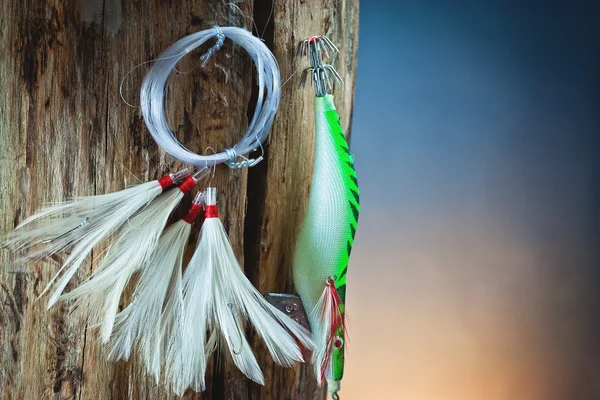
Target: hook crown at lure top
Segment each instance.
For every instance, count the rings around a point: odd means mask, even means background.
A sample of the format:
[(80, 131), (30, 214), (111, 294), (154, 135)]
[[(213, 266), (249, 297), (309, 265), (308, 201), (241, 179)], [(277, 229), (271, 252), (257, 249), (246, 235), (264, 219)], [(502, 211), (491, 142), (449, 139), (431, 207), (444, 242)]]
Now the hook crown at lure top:
[(343, 85), (343, 81), (337, 71), (330, 65), (325, 63), (322, 57), (324, 53), (328, 58), (330, 54), (334, 54), (339, 52), (338, 48), (325, 36), (313, 36), (300, 42), (297, 48), (296, 54), (296, 58), (303, 55), (309, 58), (311, 66), (303, 71), (299, 83), (299, 87), (304, 87), (306, 83), (309, 73), (311, 76), (311, 83), (315, 90), (317, 97), (322, 97), (327, 95), (328, 89), (333, 90), (333, 83), (329, 77), (330, 73), (338, 84)]
[(347, 268), (357, 226), (359, 211), (359, 190), (353, 161), (332, 97), (328, 92), (334, 85), (330, 77), (341, 83), (341, 78), (332, 66), (324, 63), (322, 56), (337, 52), (335, 45), (325, 36), (314, 36), (299, 43), (297, 54), (309, 57), (311, 66), (304, 71), (300, 83), (303, 87), (309, 73), (315, 93), (316, 155), (308, 205), (301, 228), (294, 255), (293, 268), (294, 282), (307, 313), (315, 344), (312, 360), (319, 384), (326, 380), (333, 399), (337, 399), (343, 373), (345, 328), (344, 323)]

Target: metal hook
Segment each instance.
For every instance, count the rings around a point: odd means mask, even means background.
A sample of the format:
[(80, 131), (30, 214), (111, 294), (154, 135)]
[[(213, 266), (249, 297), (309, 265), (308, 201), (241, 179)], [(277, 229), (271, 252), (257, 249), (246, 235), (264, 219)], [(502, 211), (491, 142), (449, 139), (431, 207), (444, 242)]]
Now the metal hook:
[[(236, 327), (237, 328), (239, 333), (239, 328), (238, 321), (236, 317), (234, 307), (232, 303), (227, 303), (228, 307), (229, 307), (233, 317)], [(239, 355), (242, 353), (243, 347), (242, 343), (243, 341), (242, 335), (240, 333), (239, 337), (240, 341), (240, 347), (239, 351), (237, 351), (233, 348), (231, 348), (231, 350), (235, 355)], [(229, 340), (232, 344), (231, 336), (229, 336)]]
[(316, 94), (319, 97), (325, 96), (329, 90), (333, 90), (333, 84), (329, 76), (331, 75), (336, 82), (343, 85), (341, 77), (334, 67), (324, 63), (323, 56), (328, 58), (334, 54), (339, 53), (338, 49), (329, 38), (323, 35), (319, 36), (315, 36), (302, 40), (297, 47), (295, 58), (303, 55), (308, 57), (310, 62), (311, 66), (303, 71), (299, 83), (299, 87), (304, 87), (306, 83), (309, 73), (311, 76), (311, 86), (315, 88)]
[[(202, 190), (205, 191), (207, 187), (210, 187), (216, 174), (216, 169), (217, 163), (218, 162), (214, 161), (212, 166), (209, 166), (209, 162), (206, 163), (205, 168), (209, 168), (212, 169), (212, 174), (210, 174), (210, 179), (205, 184)], [(211, 150), (215, 155), (217, 154), (215, 150), (211, 147), (209, 146), (205, 148), (205, 153), (209, 150)]]
[(91, 222), (89, 217), (80, 217), (79, 219), (79, 223), (75, 226), (69, 230), (58, 236), (54, 238), (41, 241), (42, 244), (45, 244), (62, 239), (70, 235), (75, 231)]
[(340, 398), (337, 392), (332, 392), (331, 395), (332, 399), (335, 400), (340, 400)]

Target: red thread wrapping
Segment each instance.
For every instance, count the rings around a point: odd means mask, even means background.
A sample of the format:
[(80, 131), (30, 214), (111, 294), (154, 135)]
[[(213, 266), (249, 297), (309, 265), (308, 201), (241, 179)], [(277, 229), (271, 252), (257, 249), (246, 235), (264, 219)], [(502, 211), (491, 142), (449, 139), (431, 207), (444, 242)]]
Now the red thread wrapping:
[(168, 174), (159, 179), (158, 178), (158, 182), (163, 190), (173, 185), (173, 181), (170, 175), (171, 174)]
[(193, 177), (188, 177), (179, 187), (179, 191), (180, 189), (184, 194), (189, 192), (196, 184), (196, 182)]
[(191, 225), (194, 222), (198, 215), (201, 208), (201, 204), (193, 204), (187, 214), (183, 219), (185, 222)]
[(207, 205), (205, 211), (205, 217), (206, 219), (211, 218), (218, 218), (218, 209), (216, 205)]

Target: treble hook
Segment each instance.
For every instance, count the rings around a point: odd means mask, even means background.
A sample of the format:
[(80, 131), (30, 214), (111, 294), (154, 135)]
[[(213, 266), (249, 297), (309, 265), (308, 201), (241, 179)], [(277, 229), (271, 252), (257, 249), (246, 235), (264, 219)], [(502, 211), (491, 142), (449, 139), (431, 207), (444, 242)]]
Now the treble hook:
[(335, 400), (340, 400), (340, 398), (337, 392), (332, 392), (331, 395), (332, 399)]
[(299, 83), (299, 87), (304, 87), (306, 83), (309, 73), (311, 76), (311, 86), (315, 88), (316, 94), (319, 97), (325, 96), (329, 90), (333, 90), (333, 84), (330, 75), (338, 84), (343, 85), (341, 77), (332, 65), (326, 64), (323, 59), (324, 54), (328, 59), (331, 54), (339, 53), (338, 49), (329, 38), (323, 35), (319, 36), (315, 36), (302, 40), (298, 45), (295, 58), (302, 56), (308, 56), (311, 66), (303, 71)]

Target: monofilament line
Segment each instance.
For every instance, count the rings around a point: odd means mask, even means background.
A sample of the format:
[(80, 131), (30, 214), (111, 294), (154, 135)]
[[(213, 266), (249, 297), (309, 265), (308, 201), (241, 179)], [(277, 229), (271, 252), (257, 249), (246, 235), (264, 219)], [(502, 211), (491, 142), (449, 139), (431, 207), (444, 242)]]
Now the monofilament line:
[[(263, 42), (248, 31), (237, 27), (216, 27), (189, 35), (181, 39), (168, 48), (160, 55), (147, 74), (142, 84), (140, 97), (143, 116), (149, 131), (155, 140), (162, 149), (181, 162), (199, 167), (209, 167), (221, 163), (235, 164), (236, 157), (255, 151), (266, 138), (273, 122), (280, 100), (280, 74), (278, 65), (273, 55)], [(181, 144), (167, 124), (165, 110), (165, 86), (171, 73), (183, 57), (205, 43), (212, 39), (215, 43), (202, 57), (204, 63), (220, 48), (226, 37), (245, 49), (253, 60), (257, 72), (258, 96), (254, 115), (242, 139), (233, 147), (212, 155), (200, 155), (191, 151)]]

